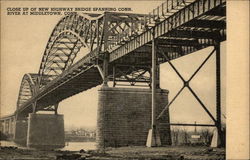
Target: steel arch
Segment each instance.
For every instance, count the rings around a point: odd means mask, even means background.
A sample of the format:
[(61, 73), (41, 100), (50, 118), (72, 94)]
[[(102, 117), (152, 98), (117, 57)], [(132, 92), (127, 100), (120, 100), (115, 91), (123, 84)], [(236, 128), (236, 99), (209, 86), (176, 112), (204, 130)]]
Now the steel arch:
[(96, 48), (101, 38), (100, 38), (103, 26), (102, 19), (103, 15), (97, 14), (72, 14), (62, 18), (57, 24), (51, 34), (44, 52), (39, 70), (39, 87), (45, 86), (46, 84), (54, 79), (74, 63), (74, 60), (82, 47), (84, 47), (91, 51)]
[(21, 106), (31, 98), (35, 94), (36, 90), (37, 80), (38, 74), (34, 74), (28, 73), (30, 74), (25, 74), (22, 79), (20, 87), (19, 92), (17, 103), (17, 110), (20, 109)]

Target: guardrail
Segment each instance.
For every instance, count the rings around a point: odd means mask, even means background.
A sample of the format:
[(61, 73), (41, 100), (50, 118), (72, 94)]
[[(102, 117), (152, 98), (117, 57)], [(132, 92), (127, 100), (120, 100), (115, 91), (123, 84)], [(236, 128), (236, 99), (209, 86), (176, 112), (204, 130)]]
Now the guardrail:
[(164, 2), (156, 8), (151, 11), (146, 18), (147, 24), (149, 26), (155, 23), (160, 22), (172, 15), (174, 13), (183, 8), (189, 4), (195, 1), (193, 0), (167, 0)]

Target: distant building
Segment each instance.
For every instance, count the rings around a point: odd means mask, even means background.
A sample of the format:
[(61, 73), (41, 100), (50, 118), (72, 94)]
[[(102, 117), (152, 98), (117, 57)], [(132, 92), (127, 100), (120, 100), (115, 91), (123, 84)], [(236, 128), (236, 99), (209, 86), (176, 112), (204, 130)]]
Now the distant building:
[(88, 131), (84, 129), (76, 129), (78, 130), (65, 131), (65, 135), (75, 136), (79, 136), (88, 137), (95, 138), (96, 136), (96, 135), (95, 131)]
[(191, 144), (204, 144), (205, 143), (204, 140), (201, 135), (196, 133), (197, 134), (191, 134), (188, 139), (188, 142)]

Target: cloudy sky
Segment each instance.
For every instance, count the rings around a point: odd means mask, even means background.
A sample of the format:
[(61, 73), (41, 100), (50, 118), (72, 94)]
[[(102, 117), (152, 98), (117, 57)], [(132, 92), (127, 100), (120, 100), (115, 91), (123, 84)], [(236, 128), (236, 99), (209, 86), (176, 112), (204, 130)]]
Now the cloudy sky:
[[(56, 24), (62, 16), (34, 16), (29, 15), (25, 16), (21, 15), (11, 16), (6, 16), (6, 11), (8, 7), (93, 7), (131, 7), (133, 13), (147, 13), (162, 3), (159, 1), (151, 1), (125, 2), (121, 1), (89, 2), (88, 1), (64, 2), (53, 1), (48, 3), (42, 1), (32, 2), (27, 1), (25, 2), (17, 1), (15, 2), (5, 2), (1, 7), (1, 96), (1, 115), (5, 115), (13, 113), (16, 108), (16, 103), (18, 96), (19, 89), (22, 78), (25, 73), (38, 73), (38, 71), (43, 53), (50, 34)], [(77, 127), (85, 126), (92, 127), (96, 125), (96, 116), (98, 87), (97, 87), (62, 101), (59, 105), (59, 113), (64, 114), (66, 127), (72, 126)], [(195, 120), (198, 123), (212, 123), (209, 117), (196, 100), (191, 94), (187, 88), (182, 93), (171, 106), (170, 111), (171, 122), (194, 123)], [(191, 86), (214, 116), (215, 116), (215, 56), (214, 54), (203, 68), (191, 82)], [(186, 80), (195, 70), (214, 48), (210, 47), (173, 61), (173, 63)], [(169, 99), (171, 100), (182, 86), (182, 82), (168, 64), (166, 63), (161, 65), (161, 88), (170, 90)], [(221, 44), (222, 68), (222, 100), (223, 98), (222, 110), (225, 115), (225, 105), (224, 101), (225, 95), (225, 71), (226, 41)]]

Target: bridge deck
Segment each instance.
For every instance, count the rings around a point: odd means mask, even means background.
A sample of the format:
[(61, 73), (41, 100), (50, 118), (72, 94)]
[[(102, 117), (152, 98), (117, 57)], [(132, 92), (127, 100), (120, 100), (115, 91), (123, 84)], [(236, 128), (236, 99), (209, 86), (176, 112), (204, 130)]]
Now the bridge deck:
[[(155, 28), (155, 36), (159, 41), (159, 45), (168, 46), (168, 44), (172, 48), (180, 49), (176, 56), (170, 59), (175, 59), (188, 53), (193, 52), (214, 44), (210, 41), (215, 39), (219, 41), (224, 41), (226, 38), (225, 32), (226, 26), (226, 7), (225, 0), (219, 0), (215, 1), (211, 0), (198, 0), (188, 6), (177, 12), (160, 23), (156, 24)], [(153, 38), (152, 34), (153, 28), (151, 28), (140, 35), (136, 37), (132, 40), (114, 50), (110, 54), (110, 63), (130, 53), (134, 52), (141, 47), (146, 45), (150, 43)], [(173, 52), (172, 50), (167, 52)]]

